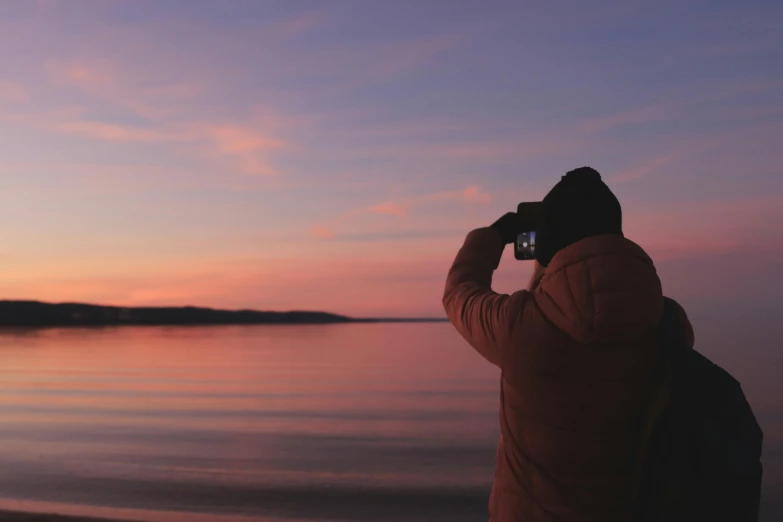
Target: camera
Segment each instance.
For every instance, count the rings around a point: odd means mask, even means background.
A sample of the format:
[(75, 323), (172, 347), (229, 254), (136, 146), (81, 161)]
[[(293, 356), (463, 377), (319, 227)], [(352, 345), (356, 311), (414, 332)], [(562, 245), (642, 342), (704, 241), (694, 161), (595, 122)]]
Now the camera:
[(541, 202), (523, 202), (518, 205), (517, 213), (519, 221), (519, 232), (514, 243), (514, 255), (517, 260), (530, 260), (535, 259), (536, 236), (541, 210)]

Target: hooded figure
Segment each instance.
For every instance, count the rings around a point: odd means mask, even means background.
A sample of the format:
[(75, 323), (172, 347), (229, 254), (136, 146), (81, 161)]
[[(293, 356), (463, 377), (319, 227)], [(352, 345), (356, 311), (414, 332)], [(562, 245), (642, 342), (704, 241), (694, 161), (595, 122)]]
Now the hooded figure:
[[(452, 325), (480, 355), (501, 369), (500, 417), (501, 436), (497, 451), (495, 478), (489, 505), (491, 522), (626, 522), (632, 519), (641, 452), (649, 428), (647, 412), (654, 400), (660, 401), (661, 387), (656, 365), (660, 349), (657, 331), (663, 312), (662, 286), (652, 261), (643, 249), (623, 235), (620, 203), (595, 170), (585, 167), (567, 173), (543, 199), (537, 232), (534, 275), (528, 287), (509, 295), (495, 293), (491, 288), (492, 274), (499, 264), (505, 245), (513, 243), (519, 231), (515, 214), (507, 214), (491, 226), (470, 231), (449, 272), (442, 302)], [(678, 306), (689, 346), (693, 346), (693, 331), (683, 310)]]

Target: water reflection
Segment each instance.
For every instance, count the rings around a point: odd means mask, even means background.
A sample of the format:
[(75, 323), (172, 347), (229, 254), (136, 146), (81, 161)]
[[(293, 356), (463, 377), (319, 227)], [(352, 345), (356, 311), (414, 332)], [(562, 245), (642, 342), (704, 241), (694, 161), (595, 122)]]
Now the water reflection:
[[(498, 372), (470, 350), (447, 324), (394, 324), (386, 325), (252, 326), (22, 330), (0, 332), (0, 507), (166, 521), (235, 520), (292, 521), (296, 520), (485, 521), (497, 439)], [(717, 325), (696, 317), (698, 347), (741, 379), (765, 431), (765, 489), (761, 521), (778, 520), (783, 513), (777, 492), (783, 491), (783, 403), (777, 371), (780, 354), (761, 341), (750, 344), (739, 342), (747, 328)]]
[(9, 499), (66, 504), (101, 514), (88, 506), (145, 509), (144, 516), (155, 518), (160, 510), (199, 511), (203, 513), (243, 513), (269, 517), (325, 519), (381, 519), (432, 520), (433, 509), (453, 519), (484, 517), (497, 435), (497, 372), (477, 358), (445, 324), (362, 325), (70, 329), (7, 332), (0, 337), (0, 436), (1, 492)]

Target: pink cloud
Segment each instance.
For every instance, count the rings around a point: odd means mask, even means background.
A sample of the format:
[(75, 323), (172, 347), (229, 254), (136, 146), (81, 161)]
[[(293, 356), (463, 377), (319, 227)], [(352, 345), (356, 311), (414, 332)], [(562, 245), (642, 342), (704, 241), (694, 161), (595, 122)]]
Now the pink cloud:
[(203, 91), (202, 82), (195, 83), (182, 78), (171, 81), (162, 80), (144, 68), (122, 68), (108, 58), (89, 63), (53, 61), (47, 62), (47, 69), (54, 83), (77, 87), (92, 97), (128, 110), (150, 122), (148, 126), (136, 127), (114, 122), (83, 121), (81, 117), (67, 118), (54, 124), (58, 130), (102, 140), (121, 142), (173, 142), (189, 144), (191, 153), (212, 157), (223, 163), (227, 161), (235, 169), (245, 174), (269, 176), (277, 172), (268, 159), (269, 151), (283, 146), (283, 142), (260, 128), (267, 129), (289, 124), (288, 119), (271, 110), (252, 110), (242, 122), (213, 115), (202, 117), (203, 105), (196, 103)]
[(43, 124), (58, 131), (99, 140), (126, 143), (177, 143), (189, 145), (194, 153), (198, 151), (206, 151), (210, 157), (227, 159), (241, 172), (252, 175), (271, 175), (276, 173), (267, 156), (270, 151), (283, 146), (283, 142), (251, 127), (236, 124), (170, 123), (160, 123), (147, 127), (142, 127), (96, 121), (81, 120), (76, 114), (64, 113), (60, 116), (52, 114), (50, 118), (39, 118)]
[(670, 153), (657, 156), (623, 170), (607, 179), (611, 183), (619, 183), (637, 180), (645, 177), (657, 171), (670, 165), (682, 157), (683, 153)]
[[(410, 216), (413, 210), (419, 206), (440, 202), (460, 202), (466, 204), (488, 204), (491, 200), (491, 195), (483, 190), (479, 185), (471, 185), (462, 190), (450, 191), (443, 191), (404, 199), (387, 201), (365, 207), (355, 208), (344, 212), (326, 223), (319, 224), (311, 230), (311, 235), (322, 238), (333, 238), (337, 236), (337, 229), (347, 222), (354, 221), (356, 217), (365, 214), (369, 214), (400, 217)], [(367, 226), (367, 220), (361, 220), (363, 226)], [(318, 232), (318, 231), (329, 230), (328, 234)]]
[(138, 98), (140, 85), (138, 79), (133, 77), (129, 71), (119, 70), (108, 61), (102, 61), (100, 64), (54, 60), (50, 60), (45, 63), (45, 69), (51, 82), (55, 86), (75, 87), (96, 98), (104, 99), (125, 107), (129, 105), (130, 98)]
[(28, 101), (30, 97), (26, 89), (22, 86), (18, 84), (9, 82), (0, 82), (0, 100), (4, 100), (17, 103), (22, 103)]
[(152, 129), (146, 129), (128, 126), (91, 121), (70, 121), (59, 123), (54, 125), (58, 130), (100, 140), (130, 143), (137, 142), (156, 142), (177, 140), (177, 137), (171, 134)]
[(463, 196), (465, 201), (486, 204), (490, 202), (492, 198), (490, 194), (482, 191), (480, 187), (476, 185), (474, 185), (467, 188), (463, 191)]
[(237, 126), (214, 126), (208, 130), (212, 135), (214, 141), (219, 152), (226, 154), (242, 154), (259, 150), (265, 150), (282, 146), (282, 142), (260, 134), (250, 129)]
[(329, 239), (335, 237), (335, 233), (333, 229), (326, 225), (316, 225), (311, 230), (311, 235), (312, 235), (318, 238), (322, 238)]
[(218, 153), (236, 158), (240, 168), (244, 173), (252, 175), (272, 175), (276, 173), (275, 169), (271, 166), (266, 156), (267, 151), (284, 146), (281, 141), (262, 134), (250, 128), (234, 125), (211, 126), (207, 130)]
[(720, 143), (719, 139), (713, 137), (696, 140), (689, 140), (686, 144), (674, 148), (666, 152), (634, 164), (628, 168), (622, 170), (616, 174), (606, 179), (611, 183), (620, 183), (634, 181), (646, 177), (659, 171), (688, 157), (705, 151), (716, 146)]
[(404, 216), (408, 215), (413, 205), (412, 201), (405, 201), (401, 202), (393, 201), (387, 201), (370, 207), (370, 212), (377, 214), (399, 216)]
[(88, 62), (74, 62), (50, 60), (46, 63), (46, 69), (52, 82), (56, 86), (76, 87), (94, 99), (109, 103), (129, 111), (140, 117), (151, 120), (162, 121), (177, 115), (193, 112), (197, 108), (193, 104), (203, 92), (208, 80), (201, 78), (178, 77), (173, 80), (154, 71), (118, 65), (114, 57), (94, 59)]
[(65, 66), (64, 70), (60, 72), (64, 75), (64, 79), (73, 84), (84, 86), (98, 86), (105, 85), (112, 83), (109, 77), (95, 69), (78, 64), (71, 64)]
[(492, 198), (490, 194), (482, 191), (481, 187), (477, 185), (472, 185), (462, 190), (456, 191), (439, 192), (428, 196), (425, 196), (420, 200), (425, 202), (432, 201), (449, 201), (451, 200), (462, 201), (470, 203), (480, 203), (485, 204), (490, 202)]

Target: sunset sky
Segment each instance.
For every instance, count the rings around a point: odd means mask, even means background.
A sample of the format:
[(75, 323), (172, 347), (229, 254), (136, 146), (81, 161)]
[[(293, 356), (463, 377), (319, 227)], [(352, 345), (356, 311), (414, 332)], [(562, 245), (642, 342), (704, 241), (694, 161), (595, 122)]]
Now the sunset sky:
[[(270, 309), (318, 309), (360, 316), (443, 316), (440, 301), (446, 272), (467, 231), (490, 223), (523, 200), (540, 200), (565, 171), (588, 164), (600, 171), (623, 205), (625, 233), (653, 256), (668, 294), (695, 308), (740, 301), (758, 307), (780, 302), (783, 261), (783, 4), (779, 1), (661, 1), (632, 6), (630, 2), (346, 1), (20, 1), (0, 3), (0, 298), (133, 305), (186, 305)], [(527, 283), (531, 264), (515, 261), (509, 250), (496, 279), (496, 290), (510, 292)]]

